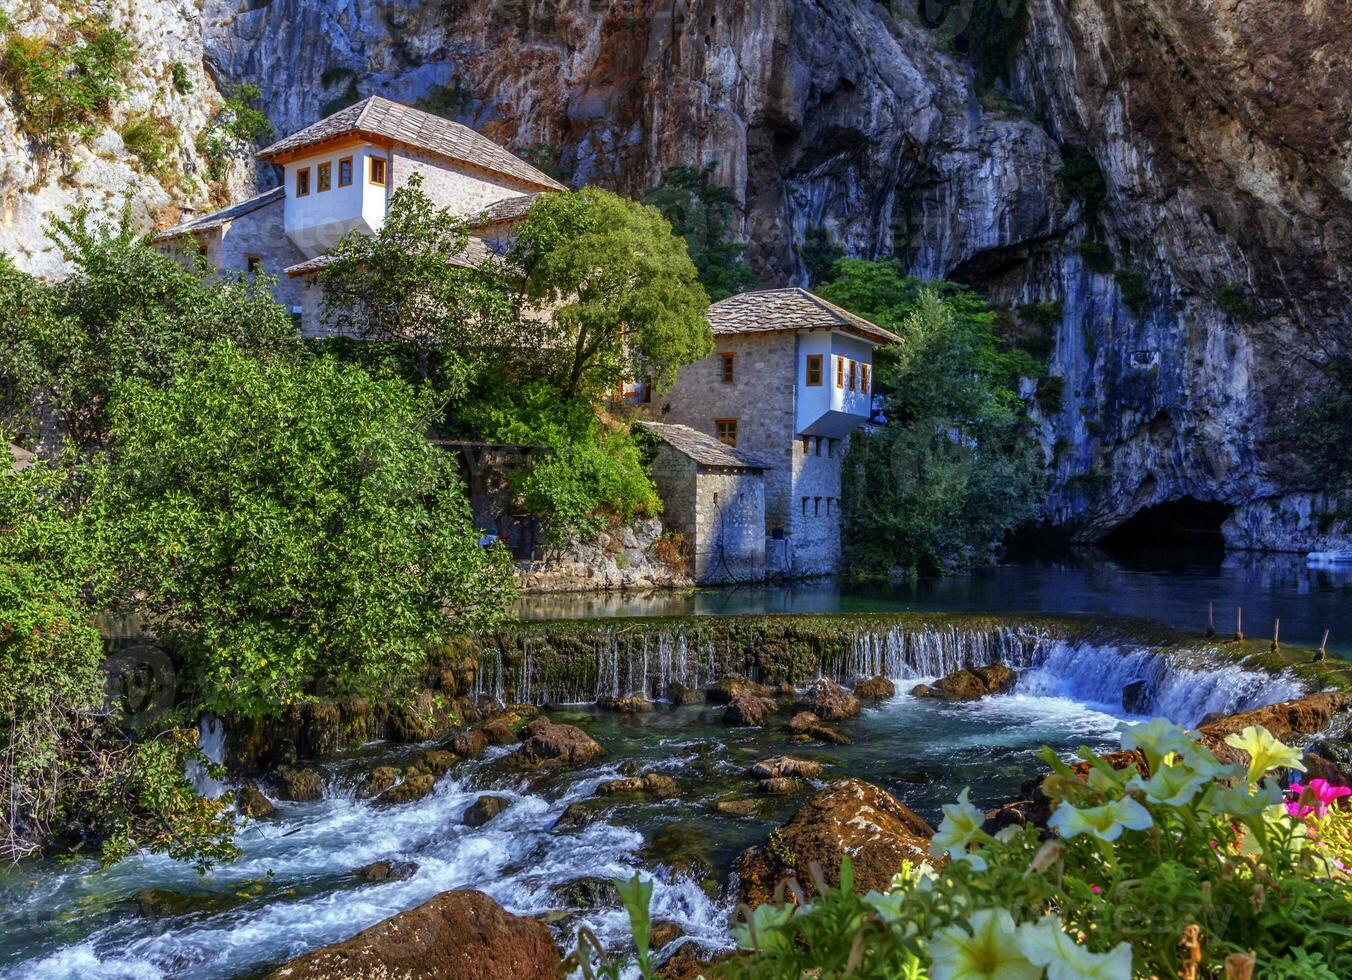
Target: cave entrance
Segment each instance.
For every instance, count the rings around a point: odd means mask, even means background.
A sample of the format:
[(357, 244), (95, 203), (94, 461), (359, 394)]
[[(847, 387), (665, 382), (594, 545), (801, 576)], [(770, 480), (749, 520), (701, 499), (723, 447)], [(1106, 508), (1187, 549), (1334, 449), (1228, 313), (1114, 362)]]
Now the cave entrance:
[(1152, 551), (1164, 549), (1183, 549), (1191, 551), (1224, 552), (1225, 544), (1221, 526), (1234, 510), (1232, 506), (1221, 502), (1199, 500), (1189, 495), (1143, 509), (1110, 532), (1100, 543), (1104, 548), (1114, 551)]

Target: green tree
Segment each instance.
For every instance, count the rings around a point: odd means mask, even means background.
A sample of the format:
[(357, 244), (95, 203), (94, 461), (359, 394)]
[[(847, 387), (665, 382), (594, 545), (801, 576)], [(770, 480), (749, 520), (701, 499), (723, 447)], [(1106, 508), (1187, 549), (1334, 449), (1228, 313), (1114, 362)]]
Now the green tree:
[(595, 188), (541, 196), (522, 222), (512, 256), (530, 302), (550, 313), (551, 336), (545, 346), (560, 366), (552, 378), (570, 401), (582, 391), (606, 391), (625, 378), (648, 376), (659, 386), (671, 383), (679, 366), (701, 359), (712, 350), (712, 334), (707, 320), (708, 298), (684, 244), (658, 210)]
[(480, 243), (471, 240), (464, 220), (436, 206), (421, 188), (421, 175), (416, 175), (393, 193), (384, 223), (374, 235), (351, 233), (330, 254), (331, 260), (319, 276), (325, 299), (324, 324), (335, 333), (374, 342), (396, 342), (415, 351), (419, 377), (449, 384), (462, 376), (462, 370), (501, 362), (528, 345), (525, 335), (533, 322), (519, 318), (520, 289), (513, 289), (501, 260), (488, 255)]
[(172, 717), (149, 718), (132, 725), (104, 682), (104, 644), (92, 621), (107, 582), (101, 528), (81, 504), (87, 494), (88, 466), (71, 455), (55, 463), (40, 461), (21, 473), (0, 472), (0, 669), (7, 680), (0, 693), (0, 794), (6, 815), (0, 821), (0, 861), (37, 855), (54, 836), (73, 838), (74, 843), (101, 844), (107, 862), (144, 847), (205, 865), (234, 856), (233, 824), (224, 802), (199, 798), (184, 777), (188, 760), (204, 761), (196, 748), (194, 731), (177, 728)]
[(929, 284), (905, 276), (897, 263), (844, 260), (838, 264), (839, 278), (822, 289), (823, 296), (900, 334), (901, 344), (880, 351), (874, 374), (887, 423), (879, 431), (855, 436), (845, 466), (845, 547), (850, 565), (866, 576), (886, 577), (901, 572), (934, 574), (986, 561), (1007, 532), (1034, 515), (1040, 498), (1041, 477), (1017, 388), (1018, 377), (1038, 373), (1038, 366), (1025, 353), (1001, 349), (991, 329), (996, 316), (976, 294), (950, 283)]
[(10, 393), (11, 413), (26, 408), (31, 415), (48, 414), (82, 448), (102, 446), (107, 440), (109, 398), (119, 385), (132, 378), (163, 385), (181, 371), (192, 370), (215, 342), (226, 339), (260, 356), (292, 356), (300, 350), (300, 338), (285, 309), (275, 302), (266, 278), (210, 278), (203, 270), (156, 251), (133, 229), (128, 211), (116, 223), (98, 222), (83, 208), (50, 223), (49, 234), (73, 269), (68, 277), (53, 285), (38, 284), (6, 262), (0, 263), (0, 296), (16, 303), (0, 311), (0, 385)]
[(249, 159), (250, 152), (264, 139), (271, 139), (276, 132), (263, 110), (258, 107), (261, 97), (261, 90), (253, 84), (242, 84), (233, 88), (213, 115), (211, 122), (197, 137), (197, 149), (207, 160), (206, 170), (208, 179), (217, 182), (224, 180), (231, 159)]
[(438, 409), (430, 397), (397, 380), (376, 378), (329, 358), (259, 362), (224, 342), (193, 373), (179, 375), (163, 388), (144, 381), (125, 384), (114, 406), (112, 449), (96, 495), (118, 565), (120, 588), (156, 633), (171, 643), (198, 678), (202, 702), (218, 714), (264, 715), (305, 699), (318, 679), (348, 691), (383, 682), (422, 663), (427, 645), (455, 630), (493, 624), (513, 592), (509, 557), (500, 549), (480, 549), (461, 488), (457, 458), (426, 441), (428, 421)]
[(672, 225), (673, 232), (685, 240), (690, 257), (710, 298), (715, 301), (748, 290), (758, 281), (743, 257), (747, 246), (730, 241), (730, 227), (735, 215), (735, 202), (730, 188), (712, 183), (715, 164), (711, 163), (702, 168), (675, 166), (666, 171), (662, 185), (647, 194), (643, 202), (658, 208)]
[(613, 523), (661, 512), (661, 502), (646, 472), (640, 450), (627, 427), (619, 423), (603, 424), (587, 401), (563, 401), (552, 386), (540, 381), (517, 384), (500, 383), (495, 376), (468, 403), (463, 418), (481, 438), (496, 442), (540, 447), (549, 451), (520, 473), (516, 486), (530, 512), (545, 521), (545, 538), (556, 546), (573, 537), (588, 538)]

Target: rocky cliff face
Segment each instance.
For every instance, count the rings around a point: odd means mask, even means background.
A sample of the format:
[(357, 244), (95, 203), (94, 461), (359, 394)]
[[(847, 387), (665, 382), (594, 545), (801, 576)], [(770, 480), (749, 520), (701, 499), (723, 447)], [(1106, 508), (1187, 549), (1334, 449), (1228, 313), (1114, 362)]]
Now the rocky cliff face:
[[(446, 110), (519, 151), (535, 147), (572, 178), (641, 194), (672, 164), (713, 161), (742, 204), (750, 260), (768, 284), (805, 280), (800, 246), (808, 229), (822, 228), (851, 255), (899, 255), (917, 275), (968, 280), (1011, 308), (1041, 303), (1052, 335), (1051, 373), (1064, 380), (1062, 398), (1041, 400), (1042, 438), (1055, 486), (1048, 515), (1084, 537), (1095, 537), (1142, 508), (1187, 496), (1234, 505), (1225, 533), (1235, 545), (1300, 549), (1332, 546), (1348, 537), (1321, 516), (1332, 507), (1319, 477), (1302, 463), (1292, 425), (1299, 404), (1323, 390), (1321, 363), (1348, 344), (1352, 257), (1352, 46), (1336, 20), (1336, 0), (1237, 0), (1220, 8), (1200, 0), (1027, 0), (1028, 26), (1006, 86), (985, 92), (945, 37), (963, 25), (924, 26), (914, 7), (861, 0), (436, 0), (204, 0), (199, 14), (189, 0), (125, 0), (130, 17), (159, 17), (180, 61), (205, 65), (217, 86), (256, 82), (278, 131), (291, 131), (357, 95), (378, 92), (409, 101), (433, 92)], [(1097, 163), (1106, 194), (1096, 210), (1058, 175), (1068, 154)]]

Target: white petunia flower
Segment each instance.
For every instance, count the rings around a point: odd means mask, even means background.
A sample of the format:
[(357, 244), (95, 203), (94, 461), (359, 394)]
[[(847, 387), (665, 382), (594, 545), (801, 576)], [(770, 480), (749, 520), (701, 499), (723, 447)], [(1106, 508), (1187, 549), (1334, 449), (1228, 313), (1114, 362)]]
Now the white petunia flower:
[(932, 839), (931, 852), (936, 858), (948, 854), (960, 857), (980, 832), (985, 815), (968, 801), (969, 790), (965, 788), (960, 795), (956, 804), (947, 804), (942, 807), (944, 817)]
[(1047, 969), (1048, 980), (1078, 980), (1083, 977), (1098, 980), (1131, 980), (1132, 949), (1128, 943), (1122, 942), (1105, 954), (1092, 953), (1077, 943), (1065, 932), (1059, 919), (1050, 914), (1036, 924), (1026, 923), (1018, 927), (1018, 943), (1021, 951), (1031, 963)]
[(1181, 807), (1189, 803), (1208, 781), (1208, 777), (1197, 772), (1186, 764), (1163, 765), (1153, 773), (1149, 780), (1145, 780), (1137, 773), (1128, 784), (1129, 788), (1143, 791), (1152, 803)]
[(1173, 753), (1185, 755), (1196, 748), (1197, 743), (1185, 730), (1164, 718), (1154, 718), (1147, 722), (1121, 727), (1121, 745), (1124, 750), (1139, 749), (1146, 755), (1152, 771), (1158, 768), (1165, 757)]
[(930, 980), (1040, 980), (1042, 968), (1031, 963), (1020, 951), (1014, 921), (1009, 912), (1002, 909), (982, 909), (970, 916), (971, 932), (958, 925), (939, 930), (927, 943), (927, 952), (931, 960), (929, 974)]
[(1071, 838), (1086, 833), (1105, 841), (1113, 841), (1119, 838), (1124, 829), (1143, 830), (1151, 826), (1153, 822), (1151, 815), (1140, 803), (1128, 797), (1097, 807), (1082, 809), (1076, 808), (1064, 802), (1059, 805), (1048, 822), (1048, 827), (1058, 831), (1062, 837)]

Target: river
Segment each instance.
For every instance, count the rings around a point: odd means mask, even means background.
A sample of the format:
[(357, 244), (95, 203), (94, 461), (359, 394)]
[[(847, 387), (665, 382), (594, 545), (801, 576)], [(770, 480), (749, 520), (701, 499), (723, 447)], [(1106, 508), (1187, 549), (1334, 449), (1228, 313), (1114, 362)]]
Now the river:
[[(812, 791), (764, 800), (740, 820), (714, 814), (714, 802), (756, 795), (744, 772), (756, 760), (789, 751), (824, 763), (823, 779), (854, 775), (877, 782), (930, 820), (966, 786), (979, 807), (1006, 801), (1039, 766), (1035, 753), (1044, 743), (1067, 755), (1080, 745), (1111, 750), (1131, 718), (1122, 710), (1121, 685), (1138, 676), (1152, 676), (1158, 712), (1190, 724), (1210, 710), (1235, 710), (1294, 696), (1298, 684), (1228, 666), (1196, 670), (1165, 666), (1150, 652), (1040, 639), (1019, 665), (1025, 668), (1013, 693), (971, 704), (943, 704), (911, 698), (910, 686), (947, 668), (954, 652), (939, 636), (899, 643), (881, 636), (857, 640), (855, 656), (899, 679), (898, 694), (840, 725), (851, 745), (788, 744), (781, 726), (728, 729), (716, 705), (668, 706), (637, 716), (610, 715), (587, 705), (555, 707), (550, 717), (587, 729), (610, 753), (602, 763), (547, 776), (524, 776), (502, 765), (505, 747), (455, 767), (423, 801), (383, 810), (354, 798), (353, 786), (374, 764), (400, 764), (428, 747), (374, 743), (346, 751), (322, 765), (329, 786), (322, 801), (279, 804), (276, 817), (242, 826), (242, 858), (201, 878), (189, 867), (159, 856), (138, 856), (106, 870), (87, 858), (32, 863), (0, 873), (0, 975), (26, 979), (256, 976), (291, 956), (341, 939), (449, 888), (472, 887), (486, 891), (513, 912), (545, 917), (565, 947), (583, 924), (609, 943), (623, 943), (625, 918), (616, 908), (593, 908), (554, 887), (588, 876), (618, 879), (639, 871), (654, 880), (654, 918), (678, 924), (686, 941), (714, 950), (729, 945), (727, 870), (742, 848), (765, 839)], [(1336, 632), (1330, 648), (1347, 653), (1352, 624), (1352, 585), (1342, 573), (1313, 572), (1285, 559), (1143, 568), (1093, 557), (1002, 565), (970, 576), (895, 589), (855, 590), (821, 584), (785, 589), (705, 591), (635, 599), (610, 596), (531, 597), (521, 608), (526, 618), (794, 611), (855, 613), (920, 609), (1138, 614), (1200, 631), (1208, 600), (1226, 617), (1240, 603), (1253, 618), (1282, 617), (1284, 638), (1308, 643), (1327, 627)], [(670, 800), (595, 799), (597, 785), (626, 773), (652, 770), (676, 776), (682, 791)], [(415, 862), (418, 870), (406, 881), (368, 884), (350, 873), (361, 864), (388, 859)], [(480, 828), (466, 826), (464, 810), (486, 790), (512, 801), (507, 810)], [(137, 896), (146, 888), (172, 894), (168, 907), (149, 914)], [(601, 661), (626, 655), (614, 640), (596, 646), (597, 671), (621, 670)], [(663, 638), (653, 637), (651, 664), (685, 662), (659, 653)], [(651, 660), (644, 645), (641, 670), (646, 678)]]

